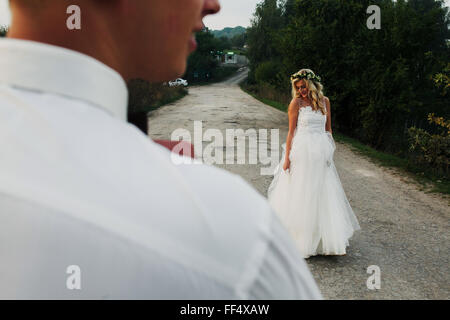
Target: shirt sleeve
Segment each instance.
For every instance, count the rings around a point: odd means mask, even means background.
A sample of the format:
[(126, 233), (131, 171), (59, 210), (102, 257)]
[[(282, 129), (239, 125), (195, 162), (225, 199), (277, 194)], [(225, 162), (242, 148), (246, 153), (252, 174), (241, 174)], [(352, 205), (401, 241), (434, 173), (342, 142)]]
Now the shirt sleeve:
[(272, 238), (267, 247), (266, 253), (260, 268), (259, 273), (250, 287), (248, 293), (248, 299), (255, 300), (318, 300), (323, 299), (321, 294), (304, 259), (301, 256), (293, 241), (277, 216), (272, 214), (271, 232)]

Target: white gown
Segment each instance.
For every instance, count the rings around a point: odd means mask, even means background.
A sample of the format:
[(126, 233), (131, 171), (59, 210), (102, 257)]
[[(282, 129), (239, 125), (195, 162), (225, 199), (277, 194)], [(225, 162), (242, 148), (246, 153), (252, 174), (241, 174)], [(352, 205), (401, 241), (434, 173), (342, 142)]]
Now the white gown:
[(331, 134), (325, 130), (326, 116), (319, 111), (314, 111), (310, 106), (300, 108), (296, 127), (289, 156), (291, 163), (290, 170), (286, 172), (283, 168), (286, 150), (283, 151), (282, 159), (274, 173), (274, 178), (268, 190), (268, 196), (269, 202), (293, 237), (304, 258), (315, 255), (345, 255), (349, 239), (360, 227), (346, 196), (340, 181), (333, 159), (334, 152), (336, 148)]

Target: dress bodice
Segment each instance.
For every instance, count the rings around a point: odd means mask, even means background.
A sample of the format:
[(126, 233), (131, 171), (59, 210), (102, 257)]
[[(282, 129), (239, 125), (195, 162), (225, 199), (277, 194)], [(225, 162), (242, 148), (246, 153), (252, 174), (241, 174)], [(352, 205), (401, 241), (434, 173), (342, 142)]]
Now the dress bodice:
[(314, 111), (311, 106), (306, 106), (299, 109), (297, 125), (297, 130), (303, 131), (304, 130), (311, 132), (325, 133), (326, 116), (319, 110)]

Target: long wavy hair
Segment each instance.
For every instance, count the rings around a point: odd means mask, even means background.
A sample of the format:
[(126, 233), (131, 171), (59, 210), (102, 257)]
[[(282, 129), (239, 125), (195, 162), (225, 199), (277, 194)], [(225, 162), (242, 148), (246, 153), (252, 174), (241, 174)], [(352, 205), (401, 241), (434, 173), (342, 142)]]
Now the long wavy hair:
[[(295, 99), (301, 97), (295, 85), (298, 81), (304, 80), (308, 89), (308, 98), (312, 101), (313, 105), (313, 110), (319, 110), (325, 115), (327, 114), (326, 107), (323, 101), (324, 96), (323, 93), (323, 86), (320, 82), (310, 79), (312, 80), (305, 79), (295, 79), (291, 81), (292, 89), (292, 98)], [(309, 73), (316, 75), (312, 70), (308, 69), (301, 69), (297, 74), (304, 74)]]

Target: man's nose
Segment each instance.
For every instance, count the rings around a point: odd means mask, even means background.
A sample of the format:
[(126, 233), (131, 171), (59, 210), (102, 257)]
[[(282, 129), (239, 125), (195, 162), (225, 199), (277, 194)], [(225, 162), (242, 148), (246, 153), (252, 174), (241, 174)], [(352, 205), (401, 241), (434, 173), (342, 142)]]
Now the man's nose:
[(204, 17), (208, 15), (216, 14), (220, 11), (221, 7), (219, 1), (220, 0), (205, 0), (202, 16)]

